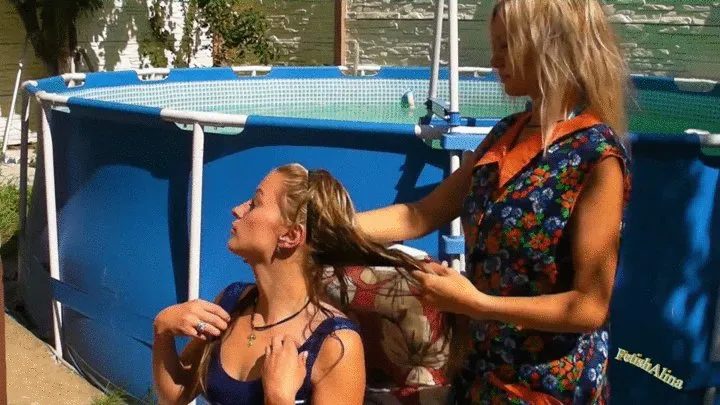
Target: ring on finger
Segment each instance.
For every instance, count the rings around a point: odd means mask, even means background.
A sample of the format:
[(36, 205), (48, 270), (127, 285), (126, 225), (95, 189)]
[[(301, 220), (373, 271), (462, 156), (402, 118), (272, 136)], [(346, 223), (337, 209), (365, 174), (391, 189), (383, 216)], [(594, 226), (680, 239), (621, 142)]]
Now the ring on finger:
[(202, 333), (205, 331), (207, 324), (203, 321), (199, 321), (196, 326), (196, 331), (197, 329), (198, 333)]

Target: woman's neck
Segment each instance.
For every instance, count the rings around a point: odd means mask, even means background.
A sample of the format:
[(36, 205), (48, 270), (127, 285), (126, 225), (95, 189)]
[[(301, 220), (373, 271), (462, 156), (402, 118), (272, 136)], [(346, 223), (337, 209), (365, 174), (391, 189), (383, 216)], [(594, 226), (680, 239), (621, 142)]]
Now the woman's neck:
[(258, 291), (258, 296), (255, 310), (256, 322), (258, 326), (275, 323), (295, 313), (303, 307), (309, 298), (309, 291), (302, 266), (296, 263), (285, 263), (275, 262), (269, 266), (257, 265), (253, 267)]
[[(582, 102), (579, 96), (574, 92), (567, 92), (564, 96), (564, 100), (562, 104), (562, 111), (559, 113), (563, 115), (557, 119), (561, 120), (568, 119), (570, 114), (580, 107)], [(543, 100), (543, 96), (532, 97), (532, 104), (531, 117), (525, 126), (530, 127), (540, 127), (541, 121), (541, 107)]]

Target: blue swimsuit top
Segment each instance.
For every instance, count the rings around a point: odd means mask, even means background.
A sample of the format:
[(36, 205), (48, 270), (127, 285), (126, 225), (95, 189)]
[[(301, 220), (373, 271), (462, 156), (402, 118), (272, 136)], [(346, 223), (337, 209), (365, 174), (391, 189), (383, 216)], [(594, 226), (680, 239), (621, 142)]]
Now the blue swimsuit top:
[[(208, 368), (206, 391), (203, 397), (212, 404), (221, 405), (262, 405), (264, 401), (264, 393), (261, 379), (246, 381), (240, 381), (228, 375), (223, 368), (220, 362), (220, 349), (218, 346), (217, 352), (212, 354)], [(320, 349), (326, 337), (338, 330), (347, 329), (358, 331), (355, 325), (349, 318), (329, 317), (320, 323), (310, 336), (297, 351), (308, 351), (306, 376), (302, 386), (296, 396), (296, 403), (309, 404), (312, 394), (311, 371)], [(244, 290), (253, 284), (238, 282), (228, 286), (222, 296), (219, 305), (230, 314), (237, 309), (238, 299)]]

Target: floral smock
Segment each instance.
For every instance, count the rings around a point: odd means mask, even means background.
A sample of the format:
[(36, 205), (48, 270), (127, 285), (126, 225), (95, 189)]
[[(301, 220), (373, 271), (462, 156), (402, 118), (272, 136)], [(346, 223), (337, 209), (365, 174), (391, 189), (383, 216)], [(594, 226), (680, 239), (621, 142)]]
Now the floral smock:
[[(627, 153), (611, 128), (586, 112), (557, 124), (548, 148), (544, 154), (539, 134), (532, 135), (510, 148), (520, 130), (530, 117), (530, 112), (513, 114), (500, 121), (477, 150), (471, 189), (464, 203), (463, 224), (466, 243), (468, 277), (481, 292), (497, 296), (534, 296), (571, 290), (573, 275), (569, 238), (563, 236), (577, 198), (591, 171), (602, 160), (609, 157), (619, 157), (625, 173), (625, 205), (630, 191)], [(460, 404), (603, 404), (607, 402), (609, 389), (607, 378), (609, 323), (590, 333), (555, 333), (524, 329), (520, 325), (485, 320), (471, 322), (470, 353), (453, 383), (452, 402)]]

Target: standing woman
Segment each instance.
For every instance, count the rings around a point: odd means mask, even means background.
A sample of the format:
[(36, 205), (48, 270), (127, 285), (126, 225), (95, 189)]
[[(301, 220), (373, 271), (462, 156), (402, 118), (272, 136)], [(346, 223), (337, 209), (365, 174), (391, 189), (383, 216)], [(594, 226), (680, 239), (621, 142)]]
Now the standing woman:
[(425, 287), (425, 299), (439, 308), (469, 318), (469, 333), (464, 333), (465, 344), (459, 345), (463, 361), (454, 377), (451, 404), (605, 404), (610, 394), (607, 379), (609, 326), (608, 313), (618, 259), (623, 216), (630, 189), (628, 157), (623, 145), (626, 131), (625, 99), (629, 76), (616, 39), (597, 0), (499, 0), (493, 11), (490, 27), (493, 64), (508, 95), (531, 97), (532, 109), (503, 118), (461, 167), (425, 198), (412, 204), (398, 204), (360, 214), (358, 223), (364, 232), (381, 243), (422, 237), (462, 215), (466, 245), (468, 278), (442, 265), (430, 264), (415, 275)]

